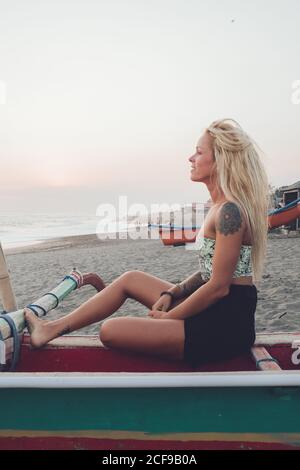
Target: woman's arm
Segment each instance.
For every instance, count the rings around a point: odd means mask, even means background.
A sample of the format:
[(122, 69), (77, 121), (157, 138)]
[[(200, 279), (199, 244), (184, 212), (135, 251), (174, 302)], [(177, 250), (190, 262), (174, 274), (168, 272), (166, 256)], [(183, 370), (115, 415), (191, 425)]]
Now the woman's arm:
[(212, 264), (212, 274), (210, 280), (200, 287), (191, 295), (180, 304), (167, 312), (167, 318), (183, 319), (198, 313), (228, 294), (233, 275), (239, 258), (243, 235), (245, 228), (245, 224), (240, 213), (238, 206), (232, 202), (227, 202), (217, 211), (215, 224), (216, 230), (216, 240)]
[(166, 318), (177, 319), (184, 319), (197, 314), (228, 294), (228, 290), (222, 286), (218, 286), (209, 280), (205, 284), (201, 286), (196, 290), (186, 299), (181, 303), (166, 313)]
[(177, 285), (179, 289), (176, 291), (179, 292), (179, 298), (187, 297), (197, 290), (199, 287), (206, 283), (203, 279), (200, 271), (197, 271), (190, 276), (186, 279)]
[(194, 292), (202, 285), (206, 283), (203, 279), (201, 275), (200, 271), (197, 271), (181, 282), (167, 291), (171, 292), (174, 296), (174, 299), (180, 299), (186, 297), (190, 295)]

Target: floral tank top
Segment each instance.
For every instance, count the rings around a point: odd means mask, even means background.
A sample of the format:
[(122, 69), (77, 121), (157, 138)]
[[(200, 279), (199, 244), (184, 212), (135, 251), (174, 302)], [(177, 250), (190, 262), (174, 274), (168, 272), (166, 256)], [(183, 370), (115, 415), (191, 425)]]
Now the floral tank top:
[[(202, 237), (204, 241), (199, 249), (199, 258), (200, 272), (203, 280), (208, 281), (212, 274), (212, 262), (214, 251), (215, 240), (206, 237)], [(232, 277), (248, 276), (252, 276), (252, 272), (251, 255), (252, 246), (248, 245), (241, 245), (240, 255), (234, 272)]]

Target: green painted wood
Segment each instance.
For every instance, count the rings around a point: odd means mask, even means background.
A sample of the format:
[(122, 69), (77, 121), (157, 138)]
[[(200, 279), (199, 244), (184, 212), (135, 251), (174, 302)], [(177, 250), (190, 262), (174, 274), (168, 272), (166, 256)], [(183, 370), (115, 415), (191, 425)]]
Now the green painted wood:
[(129, 430), (152, 433), (179, 432), (233, 432), (262, 433), (300, 433), (300, 387), (284, 388), (253, 387), (251, 388), (205, 388), (121, 389), (0, 389), (1, 412), (0, 417), (0, 429), (61, 430)]

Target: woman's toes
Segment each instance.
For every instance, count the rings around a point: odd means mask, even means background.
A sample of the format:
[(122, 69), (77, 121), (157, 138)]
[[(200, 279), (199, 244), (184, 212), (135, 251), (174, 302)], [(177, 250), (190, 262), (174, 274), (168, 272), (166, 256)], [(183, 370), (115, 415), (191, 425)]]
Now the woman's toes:
[(30, 333), (34, 329), (35, 323), (39, 321), (36, 316), (30, 309), (26, 308), (24, 310), (24, 315), (25, 323)]
[(30, 332), (30, 340), (32, 347), (38, 348), (39, 347), (43, 346), (46, 342), (44, 337), (45, 335), (45, 325), (43, 321), (37, 318), (35, 314), (29, 309), (25, 307), (24, 312), (25, 321), (29, 334)]

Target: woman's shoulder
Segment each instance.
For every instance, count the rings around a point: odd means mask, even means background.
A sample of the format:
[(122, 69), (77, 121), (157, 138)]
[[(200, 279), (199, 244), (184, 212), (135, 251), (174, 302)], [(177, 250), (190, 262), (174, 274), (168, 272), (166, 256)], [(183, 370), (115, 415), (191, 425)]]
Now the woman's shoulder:
[(220, 216), (220, 214), (236, 215), (234, 216), (239, 217), (242, 219), (246, 219), (245, 214), (243, 206), (237, 201), (230, 200), (226, 199), (227, 200), (222, 200), (221, 202), (217, 203), (213, 206), (214, 210), (215, 216)]
[(243, 211), (241, 207), (237, 202), (229, 200), (224, 200), (218, 203), (217, 203), (213, 206), (214, 210), (214, 215), (215, 219), (222, 217), (238, 219), (242, 220), (244, 218)]
[(245, 214), (241, 206), (237, 202), (227, 199), (223, 201), (216, 205), (213, 218), (214, 222), (215, 230), (219, 230), (225, 234), (229, 234), (239, 230), (243, 230), (243, 244), (251, 244), (251, 238), (248, 232)]

